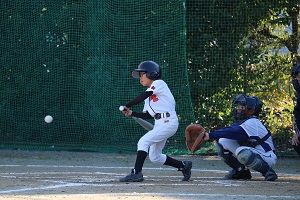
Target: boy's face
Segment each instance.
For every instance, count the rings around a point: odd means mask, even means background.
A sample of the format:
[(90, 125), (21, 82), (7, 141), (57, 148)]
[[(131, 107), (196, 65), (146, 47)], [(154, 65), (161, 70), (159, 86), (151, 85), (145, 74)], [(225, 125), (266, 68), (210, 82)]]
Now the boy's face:
[(243, 117), (245, 119), (249, 117), (254, 114), (254, 110), (252, 109), (248, 109), (244, 106), (239, 104), (236, 106), (236, 113), (238, 114), (242, 114), (242, 112), (244, 112)]
[(245, 111), (245, 106), (239, 104), (237, 107), (237, 113), (241, 113), (244, 109)]
[(150, 87), (153, 81), (153, 80), (147, 78), (147, 77), (145, 72), (141, 72), (139, 73), (140, 77), (140, 83), (144, 86)]

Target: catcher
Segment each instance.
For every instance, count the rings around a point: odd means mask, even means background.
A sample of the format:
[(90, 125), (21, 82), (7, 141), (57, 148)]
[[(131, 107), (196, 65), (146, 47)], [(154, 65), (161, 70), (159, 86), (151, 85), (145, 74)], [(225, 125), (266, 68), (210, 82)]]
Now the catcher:
[[(277, 158), (272, 138), (270, 132), (257, 117), (262, 107), (263, 103), (256, 97), (241, 94), (236, 96), (232, 102), (232, 108), (234, 120), (234, 123), (230, 126), (208, 133), (200, 126), (191, 125), (186, 128), (186, 135), (191, 135), (187, 137), (187, 146), (191, 152), (195, 151), (201, 147), (207, 140), (216, 140), (216, 147), (219, 155), (224, 161), (228, 165), (233, 169), (223, 178), (226, 179), (251, 179), (251, 174), (250, 169), (260, 172), (264, 177), (264, 181), (273, 181), (278, 178), (276, 173), (272, 168), (276, 163)], [(198, 134), (200, 136), (194, 136)]]

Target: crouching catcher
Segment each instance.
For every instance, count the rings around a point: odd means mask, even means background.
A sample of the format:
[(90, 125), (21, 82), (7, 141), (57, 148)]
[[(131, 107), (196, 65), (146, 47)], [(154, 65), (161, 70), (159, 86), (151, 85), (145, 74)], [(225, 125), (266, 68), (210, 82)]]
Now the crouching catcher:
[(232, 168), (224, 178), (225, 179), (251, 179), (251, 173), (249, 169), (257, 171), (261, 173), (265, 181), (273, 181), (278, 178), (272, 167), (276, 164), (277, 158), (273, 141), (270, 131), (266, 128), (262, 122), (257, 118), (262, 107), (263, 103), (257, 97), (241, 94), (236, 96), (232, 102), (232, 111), (234, 119), (234, 123), (232, 125), (209, 133), (205, 132), (203, 141), (216, 140), (216, 148), (220, 157), (223, 159), (226, 164)]

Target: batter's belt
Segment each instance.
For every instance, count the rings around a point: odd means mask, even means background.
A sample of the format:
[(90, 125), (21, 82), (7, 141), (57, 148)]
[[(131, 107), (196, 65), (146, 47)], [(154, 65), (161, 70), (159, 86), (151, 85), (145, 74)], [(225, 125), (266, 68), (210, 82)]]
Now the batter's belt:
[(168, 112), (164, 113), (157, 113), (154, 115), (154, 119), (158, 120), (159, 119), (163, 118), (167, 118), (171, 116), (172, 115)]

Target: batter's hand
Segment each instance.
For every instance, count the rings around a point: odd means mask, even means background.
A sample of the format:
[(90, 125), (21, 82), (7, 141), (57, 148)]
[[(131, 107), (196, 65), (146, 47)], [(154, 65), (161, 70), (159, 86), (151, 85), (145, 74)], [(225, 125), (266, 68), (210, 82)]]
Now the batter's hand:
[(125, 106), (123, 111), (121, 112), (127, 117), (128, 117), (132, 115), (132, 110), (129, 110), (131, 109)]
[(299, 140), (300, 134), (295, 135), (292, 139), (292, 145), (298, 146), (299, 144)]

